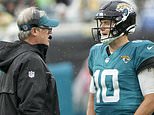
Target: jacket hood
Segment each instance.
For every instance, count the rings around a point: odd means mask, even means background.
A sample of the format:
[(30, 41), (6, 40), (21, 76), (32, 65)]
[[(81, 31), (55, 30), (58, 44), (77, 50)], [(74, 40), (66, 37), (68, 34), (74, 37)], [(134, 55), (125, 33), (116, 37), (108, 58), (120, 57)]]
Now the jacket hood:
[(11, 43), (13, 42), (8, 42), (0, 41), (0, 70), (3, 70), (1, 71), (7, 72), (7, 71), (15, 58), (19, 55), (23, 53), (24, 52), (31, 51), (39, 53), (41, 55), (40, 51), (36, 48), (32, 47), (32, 45), (29, 45), (29, 44), (25, 42), (18, 41)]

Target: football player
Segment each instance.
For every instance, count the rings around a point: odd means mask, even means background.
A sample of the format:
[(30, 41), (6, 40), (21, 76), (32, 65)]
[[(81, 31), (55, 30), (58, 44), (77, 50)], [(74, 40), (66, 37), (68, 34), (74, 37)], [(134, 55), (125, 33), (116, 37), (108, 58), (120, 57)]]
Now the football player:
[(92, 32), (95, 39), (101, 42), (93, 46), (90, 50), (88, 61), (88, 65), (90, 72), (91, 76), (91, 80), (89, 98), (88, 102), (87, 115), (151, 115), (154, 111), (154, 43), (147, 40), (143, 40), (129, 41), (128, 34), (135, 32), (136, 22), (136, 12), (131, 5), (123, 1), (112, 1), (107, 4), (101, 7), (99, 11), (95, 17), (97, 24), (97, 28), (92, 28)]

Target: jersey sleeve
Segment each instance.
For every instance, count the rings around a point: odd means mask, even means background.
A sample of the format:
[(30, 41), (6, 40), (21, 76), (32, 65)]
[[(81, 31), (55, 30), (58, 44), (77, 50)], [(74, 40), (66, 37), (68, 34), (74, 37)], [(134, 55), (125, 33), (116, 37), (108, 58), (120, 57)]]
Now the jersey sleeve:
[(90, 93), (95, 93), (96, 91), (96, 89), (94, 77), (93, 75), (95, 70), (94, 69), (96, 60), (98, 60), (98, 55), (101, 51), (103, 49), (102, 46), (103, 48), (102, 44), (96, 44), (93, 46), (92, 47), (90, 50), (90, 52), (88, 58), (88, 66), (91, 77), (90, 87), (89, 91), (90, 89)]
[[(154, 93), (154, 68), (150, 68), (152, 69), (147, 69), (143, 70), (140, 74), (139, 72), (138, 76), (140, 86), (143, 96), (147, 95), (148, 94)], [(147, 78), (148, 75), (148, 80)]]
[(89, 91), (91, 93), (96, 93), (96, 89), (94, 83), (94, 78), (92, 76), (91, 79)]
[(139, 46), (137, 48), (135, 54), (136, 52), (135, 59), (136, 57), (135, 63), (135, 67), (137, 71), (137, 73), (139, 73), (143, 70), (147, 68), (153, 67), (154, 65), (154, 43), (149, 41), (146, 41)]
[(88, 64), (89, 72), (91, 76), (91, 78), (89, 90), (90, 93), (95, 93), (96, 91), (94, 82), (93, 71), (93, 63), (94, 59), (93, 55), (94, 57), (94, 52), (95, 46), (93, 46), (90, 50), (88, 58)]

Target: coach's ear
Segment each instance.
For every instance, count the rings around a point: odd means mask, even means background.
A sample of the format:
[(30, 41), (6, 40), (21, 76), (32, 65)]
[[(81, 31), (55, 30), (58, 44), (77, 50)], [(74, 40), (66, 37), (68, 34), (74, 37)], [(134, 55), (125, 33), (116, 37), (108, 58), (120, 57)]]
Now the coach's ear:
[(40, 34), (39, 33), (40, 29), (36, 27), (33, 27), (31, 30), (31, 34), (32, 36), (36, 36)]

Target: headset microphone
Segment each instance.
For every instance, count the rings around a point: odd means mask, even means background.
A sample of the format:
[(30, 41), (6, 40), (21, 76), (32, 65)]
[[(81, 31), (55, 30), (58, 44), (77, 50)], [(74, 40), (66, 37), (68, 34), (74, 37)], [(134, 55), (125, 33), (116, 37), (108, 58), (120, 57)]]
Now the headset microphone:
[(50, 34), (48, 38), (49, 39), (50, 39), (51, 41), (52, 37)]

